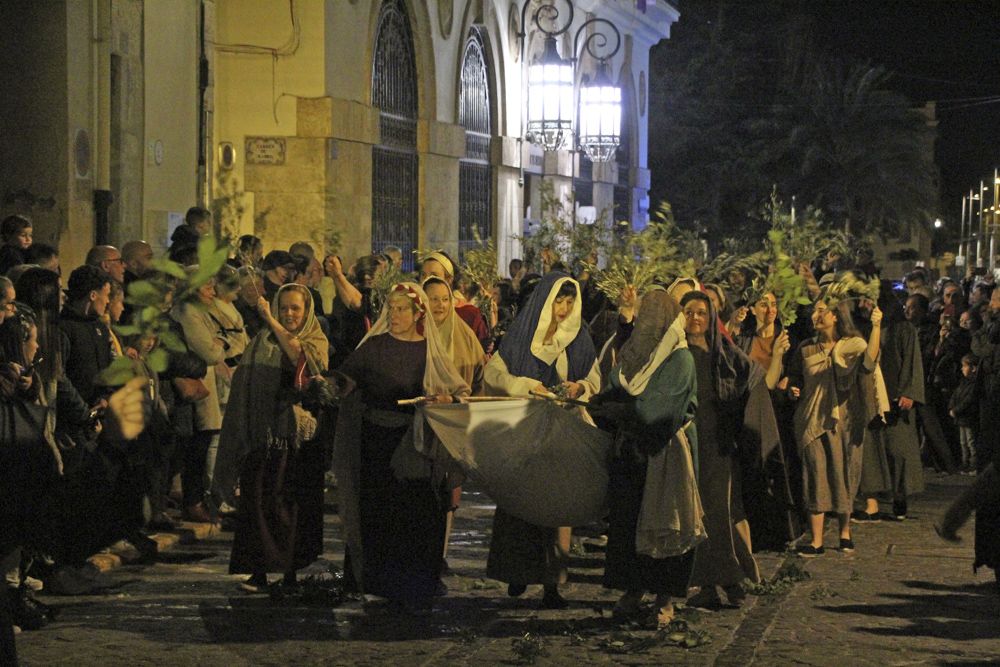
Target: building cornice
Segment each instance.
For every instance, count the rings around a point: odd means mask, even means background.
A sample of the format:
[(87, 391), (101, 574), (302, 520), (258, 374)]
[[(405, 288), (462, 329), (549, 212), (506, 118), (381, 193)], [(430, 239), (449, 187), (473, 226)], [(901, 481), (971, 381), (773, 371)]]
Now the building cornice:
[(632, 35), (634, 39), (652, 46), (660, 41), (669, 37), (672, 24), (678, 20), (680, 15), (677, 9), (664, 0), (646, 0), (646, 12), (637, 9), (635, 0), (576, 0), (574, 4), (578, 12), (587, 12), (612, 21), (623, 33)]

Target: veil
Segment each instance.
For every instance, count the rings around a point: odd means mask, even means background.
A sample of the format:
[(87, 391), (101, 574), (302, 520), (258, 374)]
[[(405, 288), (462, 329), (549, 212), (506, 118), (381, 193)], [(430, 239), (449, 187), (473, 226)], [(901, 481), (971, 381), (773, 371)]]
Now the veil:
[(389, 300), (400, 293), (411, 299), (422, 316), (417, 326), (422, 328), (422, 333), (427, 343), (427, 359), (423, 381), (423, 387), (426, 395), (448, 394), (454, 396), (467, 396), (470, 392), (469, 386), (455, 366), (440, 333), (428, 311), (428, 300), (424, 291), (418, 284), (411, 282), (402, 282), (393, 286), (388, 294), (378, 319), (358, 345), (360, 349), (370, 338), (389, 332)]

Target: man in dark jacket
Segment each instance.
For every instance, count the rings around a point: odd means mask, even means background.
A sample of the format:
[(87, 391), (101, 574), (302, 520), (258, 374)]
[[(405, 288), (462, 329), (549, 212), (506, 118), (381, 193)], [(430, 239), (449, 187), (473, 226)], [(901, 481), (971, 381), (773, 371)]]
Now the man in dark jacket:
[(111, 277), (96, 267), (85, 265), (73, 271), (68, 281), (67, 302), (60, 316), (60, 327), (63, 338), (63, 356), (66, 375), (84, 400), (93, 406), (108, 393), (106, 388), (96, 384), (97, 375), (112, 362), (110, 333), (100, 318), (104, 313), (110, 300)]
[[(929, 316), (929, 300), (922, 293), (912, 293), (905, 302), (904, 311), (906, 320), (916, 328), (923, 365), (927, 369), (933, 368), (934, 354), (939, 338), (940, 327), (936, 321)], [(957, 467), (949, 444), (941, 423), (938, 411), (934, 405), (918, 404), (916, 408), (919, 425), (923, 432), (924, 441), (928, 449), (928, 454), (935, 461), (938, 468), (952, 474), (957, 472)], [(928, 394), (926, 387), (924, 393), (933, 398), (933, 394)]]

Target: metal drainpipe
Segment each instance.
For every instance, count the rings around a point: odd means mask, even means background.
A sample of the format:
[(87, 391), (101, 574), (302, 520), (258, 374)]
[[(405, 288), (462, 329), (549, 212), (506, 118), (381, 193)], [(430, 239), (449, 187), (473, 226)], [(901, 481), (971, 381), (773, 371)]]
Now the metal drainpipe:
[(111, 132), (111, 0), (93, 0), (92, 13), (94, 20), (94, 35), (96, 94), (95, 106), (96, 146), (96, 161), (95, 186), (93, 197), (94, 215), (94, 242), (99, 245), (108, 243), (110, 228), (108, 209), (115, 198), (110, 190)]
[(206, 14), (204, 1), (199, 6), (199, 33), (198, 48), (199, 54), (198, 83), (198, 191), (202, 194), (203, 202), (207, 205), (211, 200), (212, 187), (209, 182), (208, 151), (208, 129), (207, 124), (206, 93), (209, 83), (209, 64), (206, 52), (205, 33)]

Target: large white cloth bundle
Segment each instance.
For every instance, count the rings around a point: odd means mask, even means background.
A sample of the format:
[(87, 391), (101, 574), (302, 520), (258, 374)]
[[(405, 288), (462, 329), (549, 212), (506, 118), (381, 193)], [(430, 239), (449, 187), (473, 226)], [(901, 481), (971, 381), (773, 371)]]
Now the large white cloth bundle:
[(608, 481), (607, 469), (611, 439), (607, 434), (581, 420), (575, 412), (548, 401), (533, 399), (516, 399), (446, 405), (431, 405), (423, 408), (427, 420), (445, 448), (470, 478), (480, 482), (501, 509), (530, 523), (550, 527), (583, 525), (602, 518), (606, 514)]

